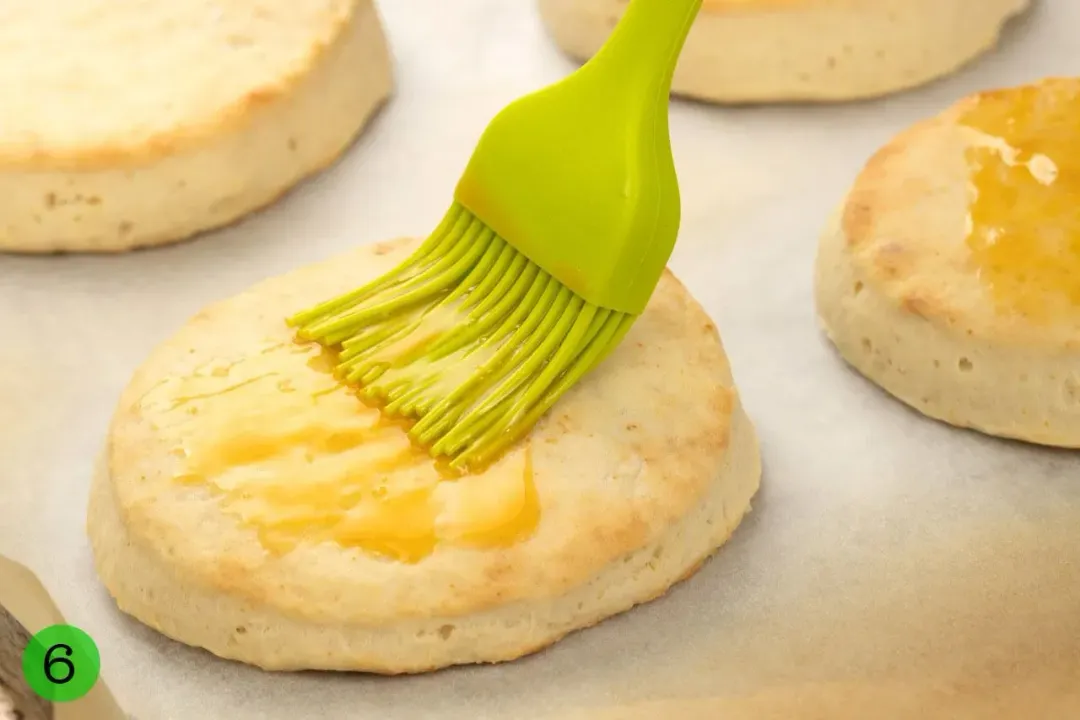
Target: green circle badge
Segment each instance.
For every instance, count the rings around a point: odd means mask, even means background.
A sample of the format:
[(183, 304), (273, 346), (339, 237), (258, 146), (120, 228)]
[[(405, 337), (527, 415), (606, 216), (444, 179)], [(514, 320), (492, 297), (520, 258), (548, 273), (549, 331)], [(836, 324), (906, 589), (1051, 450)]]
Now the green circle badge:
[(48, 701), (62, 703), (80, 699), (88, 693), (98, 680), (100, 672), (100, 657), (98, 648), (92, 638), (79, 628), (68, 625), (55, 625), (46, 628), (35, 635), (25, 649), (22, 658), (22, 668), (27, 684), (39, 695)]

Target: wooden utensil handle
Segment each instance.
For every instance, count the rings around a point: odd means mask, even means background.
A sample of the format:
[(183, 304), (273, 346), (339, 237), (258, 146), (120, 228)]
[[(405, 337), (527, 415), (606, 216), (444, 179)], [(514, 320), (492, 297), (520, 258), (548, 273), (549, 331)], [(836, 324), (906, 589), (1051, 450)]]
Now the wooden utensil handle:
[[(7, 609), (0, 605), (0, 710), (6, 711), (10, 705), (16, 720), (54, 720), (54, 705), (34, 693), (25, 682), (22, 669), (22, 658), (23, 652), (31, 640), (31, 635), (26, 629)], [(3, 712), (0, 712), (0, 720), (7, 720)]]

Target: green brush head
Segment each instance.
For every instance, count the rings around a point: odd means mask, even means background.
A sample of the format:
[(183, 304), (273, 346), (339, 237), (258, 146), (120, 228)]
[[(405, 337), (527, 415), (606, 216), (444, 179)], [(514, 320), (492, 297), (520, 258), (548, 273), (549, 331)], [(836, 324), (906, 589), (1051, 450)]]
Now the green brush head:
[(417, 419), (409, 435), (436, 456), (449, 457), (451, 467), (460, 471), (484, 466), (525, 433), (556, 400), (608, 354), (623, 338), (635, 316), (591, 305), (525, 257), (457, 203), (426, 242), (400, 266), (366, 286), (288, 319), (300, 338), (339, 349), (338, 377), (359, 387), (362, 399), (382, 405), (387, 415)]
[(300, 338), (340, 349), (339, 376), (359, 386), (363, 398), (383, 404), (386, 414), (417, 419), (410, 436), (459, 470), (484, 465), (531, 428), (548, 408), (619, 343), (654, 291), (675, 243), (680, 219), (679, 192), (668, 134), (668, 95), (676, 61), (702, 0), (632, 0), (609, 42), (590, 62), (564, 80), (509, 105), (487, 127), (455, 191), (455, 202), (440, 226), (417, 252), (398, 268), (367, 286), (291, 318)]

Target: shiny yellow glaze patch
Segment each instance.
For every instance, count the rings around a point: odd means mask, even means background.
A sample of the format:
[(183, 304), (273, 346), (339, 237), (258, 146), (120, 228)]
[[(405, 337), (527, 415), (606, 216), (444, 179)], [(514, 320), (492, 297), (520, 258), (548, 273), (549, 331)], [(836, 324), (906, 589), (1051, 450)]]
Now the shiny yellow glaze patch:
[(970, 223), (967, 241), (981, 279), (990, 288), (1000, 313), (1021, 315), (1035, 321), (1049, 322), (1080, 309), (1080, 80), (1049, 80), (1041, 84), (985, 95), (960, 121), (983, 134), (982, 141), (968, 150), (971, 179)]
[(456, 478), (410, 442), (403, 426), (383, 420), (378, 409), (367, 407), (328, 372), (333, 362), (315, 347), (272, 343), (246, 356), (215, 362), (156, 384), (139, 402), (140, 410), (169, 444), (176, 462), (173, 471), (176, 482), (209, 488), (219, 498), (224, 510), (256, 530), (265, 547), (276, 554), (286, 553), (303, 543), (331, 542), (411, 563), (429, 555), (439, 543), (478, 547), (506, 546), (529, 536), (539, 520), (539, 505), (533, 481), (530, 448), (516, 448), (483, 472)]

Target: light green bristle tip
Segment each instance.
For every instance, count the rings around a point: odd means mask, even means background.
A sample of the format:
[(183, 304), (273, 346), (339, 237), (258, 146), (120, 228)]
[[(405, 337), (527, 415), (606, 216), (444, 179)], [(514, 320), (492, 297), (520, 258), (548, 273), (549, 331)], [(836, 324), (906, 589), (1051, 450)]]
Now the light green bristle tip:
[(381, 404), (388, 415), (416, 419), (409, 435), (436, 456), (450, 458), (450, 466), (460, 470), (482, 466), (523, 435), (570, 388), (620, 342), (636, 316), (589, 304), (508, 244), (460, 204), (454, 204), (428, 241), (397, 268), (366, 286), (289, 318), (299, 337), (339, 351), (338, 377), (358, 387), (363, 398)]

